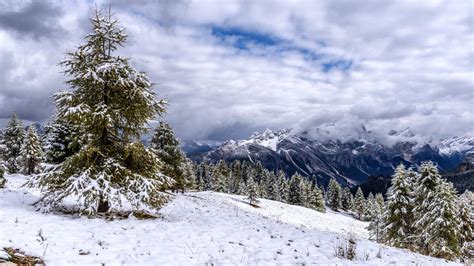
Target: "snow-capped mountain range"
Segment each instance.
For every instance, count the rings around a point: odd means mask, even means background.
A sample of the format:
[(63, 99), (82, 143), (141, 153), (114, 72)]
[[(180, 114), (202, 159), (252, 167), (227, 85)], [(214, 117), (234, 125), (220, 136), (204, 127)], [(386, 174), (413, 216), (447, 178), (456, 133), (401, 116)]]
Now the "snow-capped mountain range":
[(431, 160), (437, 163), (442, 172), (448, 172), (454, 170), (461, 162), (467, 153), (474, 151), (474, 137), (455, 137), (438, 141), (429, 141), (425, 143), (419, 143), (409, 128), (398, 131), (392, 130), (386, 137), (389, 141), (383, 142), (372, 133), (363, 128), (358, 139), (319, 139), (309, 132), (296, 132), (290, 129), (274, 131), (268, 129), (261, 133), (254, 134), (248, 139), (236, 141), (230, 140), (223, 143), (219, 146), (201, 153), (193, 153), (190, 157), (196, 161), (209, 161), (214, 162), (221, 159), (227, 161), (237, 160), (260, 161), (267, 168), (274, 170), (282, 169), (290, 175), (296, 172), (309, 177), (315, 176), (318, 181), (325, 185), (333, 177), (350, 186), (366, 182), (369, 176), (391, 175), (395, 167), (400, 163), (416, 166), (426, 160)]

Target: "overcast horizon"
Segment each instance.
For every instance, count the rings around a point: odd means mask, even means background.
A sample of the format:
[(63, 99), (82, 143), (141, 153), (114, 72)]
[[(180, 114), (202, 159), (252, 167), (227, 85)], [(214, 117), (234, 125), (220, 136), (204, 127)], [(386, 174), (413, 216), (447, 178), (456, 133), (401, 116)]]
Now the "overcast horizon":
[(148, 74), (154, 82), (158, 97), (169, 100), (168, 113), (164, 118), (169, 121), (181, 139), (218, 140), (246, 138), (253, 132), (268, 128), (276, 130), (286, 128), (309, 129), (333, 124), (331, 134), (359, 134), (362, 126), (378, 134), (408, 127), (417, 135), (428, 138), (474, 135), (474, 26), (472, 1), (201, 1), (98, 1), (3, 1), (0, 6), (0, 125), (14, 112), (27, 121), (45, 123), (54, 115), (53, 93), (68, 89), (59, 63), (64, 57), (65, 52), (75, 50), (89, 30), (88, 18), (94, 6), (111, 7), (129, 36), (128, 43), (117, 52), (131, 58), (132, 65)]

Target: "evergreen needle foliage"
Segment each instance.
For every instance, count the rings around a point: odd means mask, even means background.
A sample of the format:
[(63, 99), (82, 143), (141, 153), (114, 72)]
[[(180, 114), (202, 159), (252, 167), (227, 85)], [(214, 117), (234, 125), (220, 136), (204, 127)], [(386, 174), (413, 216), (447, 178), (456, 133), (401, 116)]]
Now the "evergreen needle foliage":
[(164, 101), (155, 101), (155, 94), (152, 90), (152, 84), (145, 73), (136, 71), (129, 63), (129, 59), (115, 54), (116, 50), (125, 43), (127, 36), (112, 15), (104, 16), (97, 10), (90, 20), (92, 32), (85, 37), (86, 43), (79, 46), (76, 51), (67, 53), (67, 59), (61, 63), (70, 79), (66, 82), (72, 87), (70, 91), (55, 94), (57, 109), (57, 118), (79, 130), (76, 134), (83, 136), (80, 150), (60, 164), (34, 179), (29, 185), (40, 188), (44, 193), (41, 203), (47, 209), (58, 205), (66, 198), (72, 196), (76, 201), (76, 206), (81, 213), (111, 212), (127, 205), (137, 210), (160, 207), (168, 199), (159, 190), (170, 185), (172, 180), (161, 173), (162, 164), (158, 157), (143, 146), (139, 140), (140, 135), (146, 131), (145, 125), (147, 121), (164, 112)]

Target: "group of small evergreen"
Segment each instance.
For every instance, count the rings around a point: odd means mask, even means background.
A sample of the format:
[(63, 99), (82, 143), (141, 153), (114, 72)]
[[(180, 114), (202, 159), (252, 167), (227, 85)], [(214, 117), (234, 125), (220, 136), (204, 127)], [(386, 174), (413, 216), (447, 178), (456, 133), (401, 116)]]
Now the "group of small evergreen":
[(386, 205), (383, 212), (372, 221), (370, 227), (372, 235), (379, 241), (395, 247), (406, 248), (426, 255), (454, 260), (459, 258), (463, 260), (472, 259), (474, 255), (474, 249), (472, 208), (474, 199), (472, 193), (468, 191), (458, 197), (452, 184), (442, 179), (436, 166), (431, 162), (425, 162), (420, 167), (418, 173), (411, 169), (406, 169), (402, 164), (397, 168), (392, 180), (392, 185), (388, 192)]
[(14, 113), (0, 136), (0, 167), (2, 174), (5, 170), (11, 173), (20, 173), (28, 175), (38, 173), (41, 171), (41, 163), (43, 160), (43, 151), (41, 141), (34, 126), (29, 126), (26, 133), (21, 121)]
[(282, 171), (275, 173), (264, 168), (260, 162), (253, 163), (246, 161), (242, 162), (238, 161), (234, 161), (229, 164), (221, 160), (214, 164), (204, 162), (195, 166), (195, 186), (191, 188), (201, 191), (208, 190), (247, 196), (250, 204), (255, 205), (258, 203), (258, 198), (274, 200), (295, 205), (303, 206), (323, 212), (325, 212), (323, 191), (313, 182), (297, 173), (290, 178)]
[(329, 207), (335, 211), (342, 210), (353, 214), (355, 218), (365, 221), (373, 221), (383, 212), (384, 204), (384, 199), (382, 194), (378, 193), (374, 196), (371, 191), (366, 199), (360, 187), (357, 189), (355, 196), (353, 195), (348, 187), (342, 188), (340, 184), (334, 178), (329, 181), (326, 196), (326, 202)]

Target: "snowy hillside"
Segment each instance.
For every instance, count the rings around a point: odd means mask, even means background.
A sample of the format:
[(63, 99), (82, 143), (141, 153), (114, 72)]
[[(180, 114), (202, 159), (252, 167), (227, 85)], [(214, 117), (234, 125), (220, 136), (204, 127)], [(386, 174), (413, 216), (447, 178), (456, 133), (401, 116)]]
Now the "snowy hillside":
[[(47, 265), (63, 265), (70, 264), (83, 265), (138, 264), (142, 265), (173, 264), (264, 264), (331, 263), (346, 264), (355, 263), (367, 265), (398, 264), (445, 264), (445, 261), (381, 245), (367, 239), (366, 223), (355, 220), (343, 214), (330, 212), (324, 214), (304, 208), (267, 200), (262, 200), (259, 208), (250, 207), (240, 196), (209, 192), (192, 193), (176, 195), (173, 201), (160, 211), (162, 218), (153, 220), (140, 220), (133, 218), (109, 221), (35, 212), (30, 204), (38, 199), (38, 192), (20, 187), (27, 179), (21, 175), (7, 175), (7, 189), (0, 189), (0, 246), (19, 248), (29, 254), (43, 257)], [(357, 258), (353, 261), (337, 258), (334, 253), (335, 243), (345, 243), (349, 233), (354, 235), (357, 240)], [(381, 249), (381, 258), (376, 257)]]

